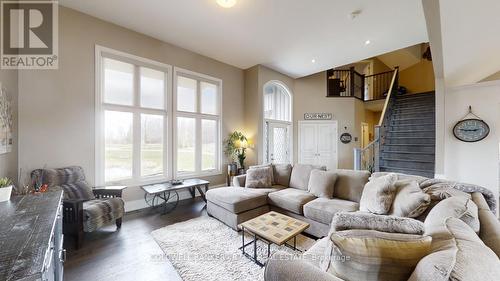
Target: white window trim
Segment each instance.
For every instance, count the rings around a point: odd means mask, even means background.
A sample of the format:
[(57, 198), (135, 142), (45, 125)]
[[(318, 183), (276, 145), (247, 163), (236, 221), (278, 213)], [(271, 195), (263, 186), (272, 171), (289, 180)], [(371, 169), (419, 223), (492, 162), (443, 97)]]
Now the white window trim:
[[(266, 143), (266, 134), (264, 132), (267, 122), (278, 123), (289, 125), (290, 131), (289, 133), (291, 137), (290, 138), (289, 148), (290, 152), (290, 164), (294, 164), (294, 141), (293, 110), (293, 93), (290, 89), (284, 82), (277, 80), (270, 80), (265, 83), (262, 87), (261, 91), (261, 97), (262, 101), (261, 110), (261, 134), (260, 141), (262, 142), (260, 155), (262, 164), (267, 161), (267, 157), (266, 152), (269, 148), (265, 149)], [(289, 114), (290, 121), (277, 120), (273, 119), (269, 119), (265, 118), (264, 105), (264, 96), (265, 94), (264, 89), (271, 84), (277, 84), (283, 87), (287, 92), (290, 97), (290, 101), (289, 106), (290, 107)]]
[[(223, 100), (222, 96), (223, 80), (203, 74), (177, 67), (174, 67), (173, 72), (173, 95), (172, 105), (173, 111), (172, 126), (173, 136), (172, 146), (174, 150), (172, 155), (174, 176), (177, 179), (181, 179), (199, 176), (203, 177), (208, 176), (222, 175), (222, 122), (223, 118), (222, 101)], [(197, 111), (200, 111), (201, 102), (200, 87), (199, 82), (203, 81), (218, 85), (217, 105), (218, 115), (214, 115), (198, 113), (179, 111), (177, 109), (177, 77), (178, 75), (197, 80)], [(196, 121), (195, 126), (196, 133), (195, 156), (195, 172), (178, 172), (177, 169), (177, 121), (176, 123), (177, 117), (194, 117)], [(215, 161), (216, 159), (215, 169), (207, 171), (202, 171), (201, 168), (201, 137), (201, 119), (217, 120), (217, 127), (216, 154)]]
[[(170, 134), (172, 126), (172, 66), (148, 59), (115, 50), (97, 45), (95, 47), (95, 182), (97, 185), (118, 183), (128, 185), (138, 185), (164, 181), (172, 178), (173, 173), (171, 164), (168, 156), (172, 154), (172, 148), (171, 143), (172, 135)], [(103, 114), (105, 109), (121, 111), (125, 110), (134, 114), (145, 113), (150, 113), (164, 116), (164, 129), (163, 146), (164, 150), (163, 161), (163, 176), (150, 176), (140, 177), (140, 157), (137, 157), (137, 144), (140, 150), (140, 120), (136, 120), (133, 126), (134, 138), (133, 144), (134, 148), (133, 174), (131, 179), (127, 179), (110, 182), (105, 182), (104, 151), (104, 118)], [(164, 109), (149, 109), (143, 108), (139, 109), (136, 105), (132, 106), (109, 104), (105, 104), (103, 98), (103, 86), (101, 82), (103, 81), (103, 58), (107, 57), (134, 64), (140, 66), (148, 67), (166, 72), (166, 96), (164, 100), (166, 104)], [(137, 87), (134, 91), (134, 99), (139, 98)], [(139, 79), (138, 75), (134, 75), (135, 79)], [(139, 85), (136, 80), (135, 87)]]

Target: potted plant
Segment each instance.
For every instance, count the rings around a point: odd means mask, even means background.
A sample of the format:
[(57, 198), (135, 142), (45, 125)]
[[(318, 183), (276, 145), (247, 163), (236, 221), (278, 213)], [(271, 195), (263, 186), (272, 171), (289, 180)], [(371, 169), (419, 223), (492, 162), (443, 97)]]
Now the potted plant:
[(3, 178), (0, 178), (0, 202), (6, 201), (10, 200), (10, 198), (12, 190), (12, 182), (9, 178), (5, 177), (1, 177)]
[(237, 166), (236, 162), (240, 163), (238, 171), (244, 171), (244, 161), (246, 158), (247, 138), (242, 132), (235, 131), (229, 135), (224, 141), (225, 150), (225, 154), (231, 162), (228, 166), (228, 173), (236, 170)]

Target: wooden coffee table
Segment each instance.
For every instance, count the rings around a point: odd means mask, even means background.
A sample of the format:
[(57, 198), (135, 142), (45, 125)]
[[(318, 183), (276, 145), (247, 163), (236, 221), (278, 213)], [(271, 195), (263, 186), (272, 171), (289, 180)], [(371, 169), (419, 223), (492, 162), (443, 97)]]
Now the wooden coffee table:
[[(270, 248), (271, 244), (275, 244), (279, 246), (285, 245), (297, 251), (296, 244), (296, 237), (311, 225), (307, 224), (309, 223), (272, 211), (245, 222), (239, 225), (242, 231), (242, 246), (238, 249), (242, 250), (242, 253), (261, 267), (265, 265), (257, 259), (257, 239), (267, 243), (267, 256), (270, 257)], [(246, 232), (254, 236), (253, 240), (247, 243), (245, 243), (244, 233)], [(245, 252), (245, 248), (253, 243), (253, 256), (252, 256)], [(287, 242), (293, 239), (293, 247), (287, 243)]]

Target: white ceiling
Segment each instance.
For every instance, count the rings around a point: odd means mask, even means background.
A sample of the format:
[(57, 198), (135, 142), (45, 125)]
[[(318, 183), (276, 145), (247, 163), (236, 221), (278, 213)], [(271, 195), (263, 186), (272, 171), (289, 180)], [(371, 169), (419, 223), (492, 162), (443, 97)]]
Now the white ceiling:
[(496, 0), (481, 0), (480, 2), (467, 0), (440, 0), (441, 33), (443, 58), (443, 68), (445, 81), (448, 86), (454, 86), (475, 83), (500, 70), (500, 37), (498, 31), (500, 24), (500, 17), (497, 15), (500, 10), (500, 1)]
[[(423, 42), (428, 41), (425, 20), (420, 0), (313, 0), (239, 0), (233, 8), (225, 9), (218, 6), (214, 0), (59, 0), (60, 4), (201, 54), (243, 69), (261, 64), (294, 77), (301, 77), (334, 67), (343, 65)], [(355, 10), (362, 10), (361, 14), (353, 20), (348, 15)], [(365, 40), (370, 40), (371, 44), (365, 45)], [(314, 58), (316, 63), (310, 62)]]

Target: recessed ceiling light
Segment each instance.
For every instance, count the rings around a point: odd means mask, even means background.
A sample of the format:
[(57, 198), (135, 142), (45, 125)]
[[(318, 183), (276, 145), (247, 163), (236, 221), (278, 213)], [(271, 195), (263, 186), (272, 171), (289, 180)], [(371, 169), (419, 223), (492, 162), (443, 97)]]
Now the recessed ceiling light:
[(366, 40), (365, 43), (365, 45), (368, 45), (372, 42), (370, 40)]
[(236, 4), (237, 0), (216, 0), (217, 4), (224, 8), (230, 8), (232, 7)]
[(312, 59), (311, 62), (311, 63), (315, 63), (316, 61), (316, 59)]

